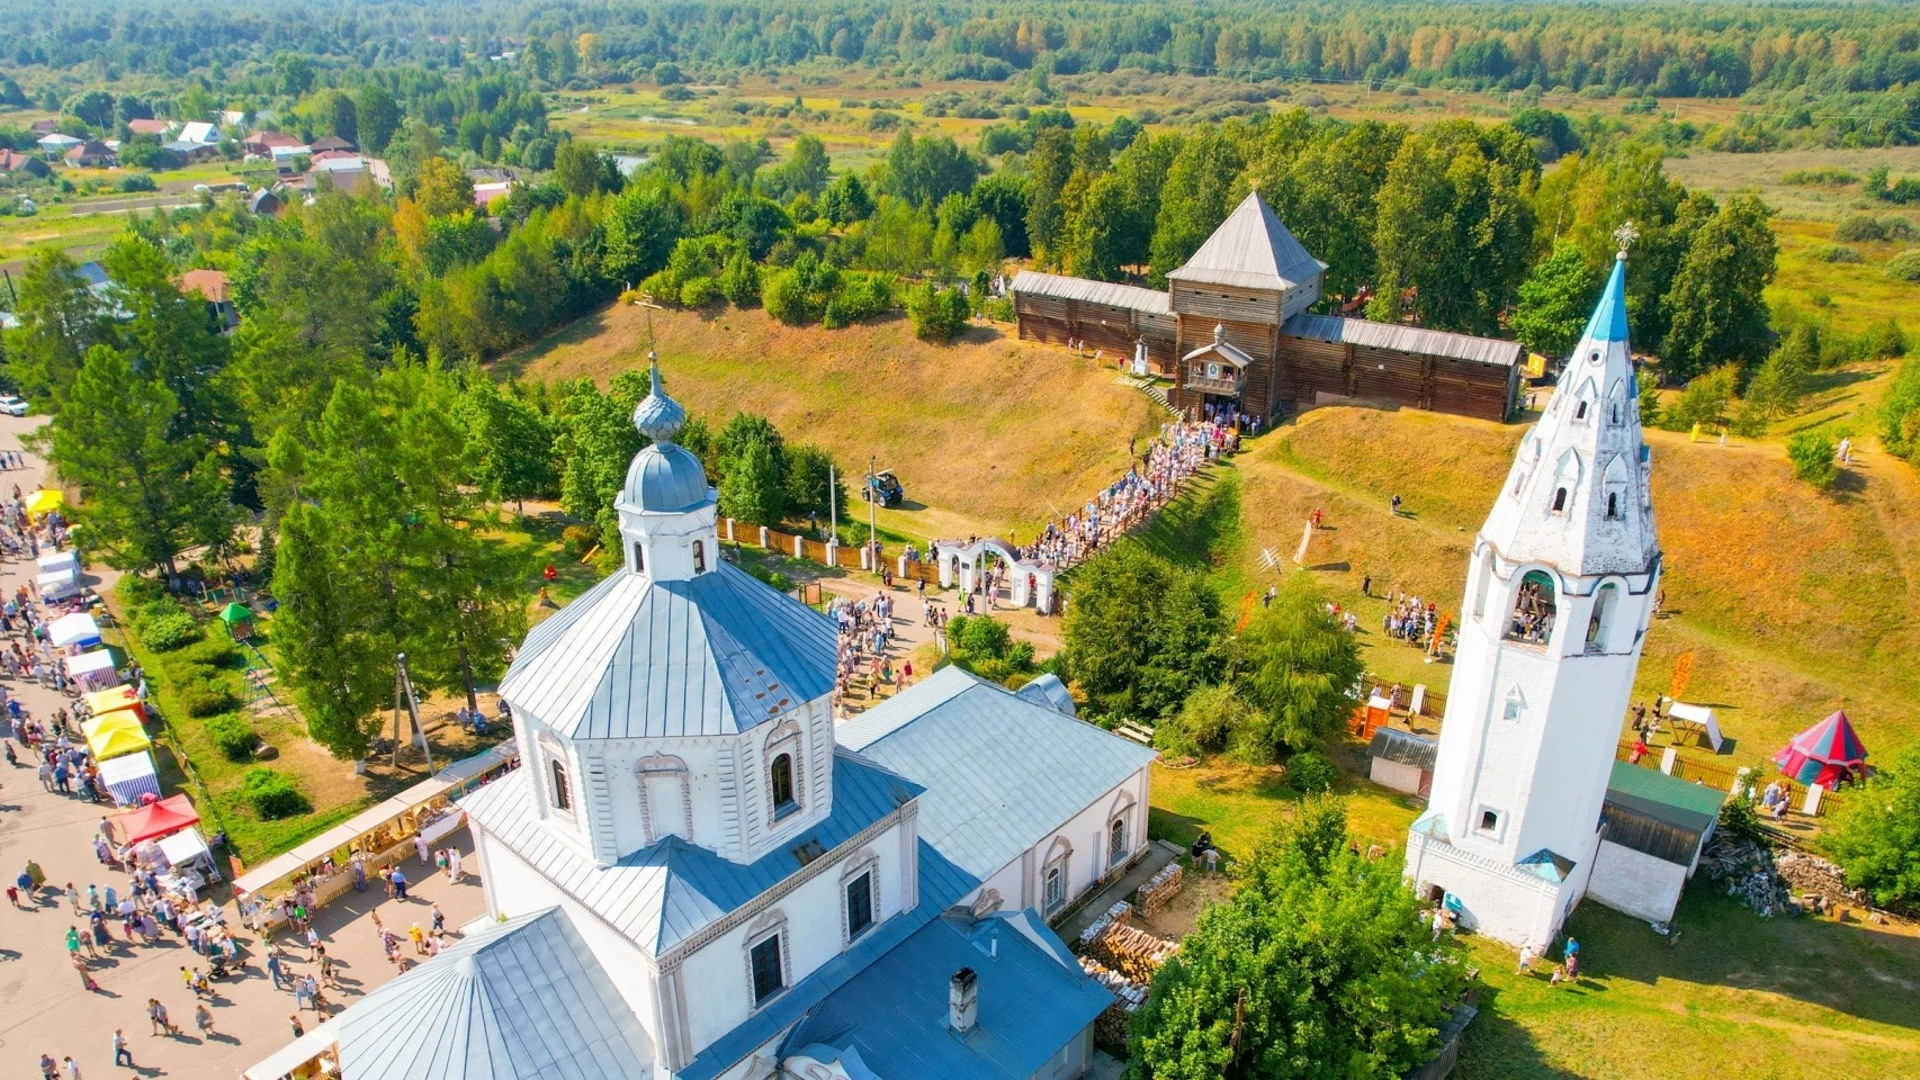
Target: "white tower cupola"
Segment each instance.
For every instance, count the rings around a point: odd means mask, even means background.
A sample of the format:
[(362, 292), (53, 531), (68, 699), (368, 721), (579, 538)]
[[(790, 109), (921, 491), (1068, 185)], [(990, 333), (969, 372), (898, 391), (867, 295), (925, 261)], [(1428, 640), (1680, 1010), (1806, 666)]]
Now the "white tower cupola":
[(1412, 826), (1407, 867), (1408, 876), (1451, 897), (1464, 922), (1500, 939), (1545, 945), (1583, 894), (1600, 844), (1599, 822), (1659, 578), (1660, 559), (1650, 495), (1650, 453), (1642, 438), (1625, 300), (1626, 249), (1634, 237), (1630, 225), (1616, 234), (1622, 246), (1604, 291), (1540, 421), (1523, 435), (1511, 471), (1475, 542), (1428, 811)]
[(709, 485), (701, 463), (689, 450), (671, 441), (687, 421), (684, 408), (665, 394), (656, 357), (650, 352), (650, 394), (636, 405), (633, 415), (634, 426), (651, 443), (634, 457), (614, 506), (618, 513), (627, 569), (656, 581), (684, 581), (713, 570), (718, 560), (716, 492)]

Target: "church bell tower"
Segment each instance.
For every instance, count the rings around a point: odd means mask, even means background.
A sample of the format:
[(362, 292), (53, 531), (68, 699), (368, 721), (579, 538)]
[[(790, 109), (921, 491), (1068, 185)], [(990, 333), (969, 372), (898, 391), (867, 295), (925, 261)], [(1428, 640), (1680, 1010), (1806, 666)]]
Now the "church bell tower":
[(1598, 851), (1601, 813), (1623, 718), (1627, 710), (1661, 569), (1650, 496), (1650, 450), (1643, 442), (1623, 291), (1632, 226), (1617, 232), (1621, 247), (1603, 294), (1539, 422), (1524, 434), (1509, 475), (1474, 545), (1429, 807), (1410, 831), (1406, 872), (1425, 891), (1443, 894), (1464, 925), (1501, 940), (1545, 946), (1584, 893)]

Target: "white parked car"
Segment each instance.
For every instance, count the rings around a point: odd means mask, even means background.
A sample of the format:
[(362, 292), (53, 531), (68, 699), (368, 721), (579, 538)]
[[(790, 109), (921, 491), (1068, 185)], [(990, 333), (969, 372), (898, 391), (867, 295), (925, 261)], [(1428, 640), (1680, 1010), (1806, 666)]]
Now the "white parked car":
[(0, 396), (0, 413), (17, 417), (25, 416), (29, 410), (29, 403), (16, 396), (10, 395)]

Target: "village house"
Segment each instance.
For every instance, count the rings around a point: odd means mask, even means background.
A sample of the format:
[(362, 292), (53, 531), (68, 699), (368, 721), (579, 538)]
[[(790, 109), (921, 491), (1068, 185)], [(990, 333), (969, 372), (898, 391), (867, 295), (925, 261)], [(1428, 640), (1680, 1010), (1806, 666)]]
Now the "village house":
[(118, 164), (117, 154), (113, 148), (98, 140), (89, 140), (67, 150), (62, 157), (68, 166), (84, 168), (109, 168)]

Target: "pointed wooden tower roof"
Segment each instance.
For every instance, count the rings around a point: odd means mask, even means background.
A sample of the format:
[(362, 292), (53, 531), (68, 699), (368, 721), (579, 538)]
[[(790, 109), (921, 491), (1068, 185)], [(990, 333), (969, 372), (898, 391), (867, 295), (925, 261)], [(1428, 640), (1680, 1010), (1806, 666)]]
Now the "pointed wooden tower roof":
[(1183, 266), (1167, 274), (1170, 280), (1207, 283), (1244, 288), (1283, 291), (1311, 280), (1327, 266), (1309, 254), (1256, 191), (1250, 193)]

